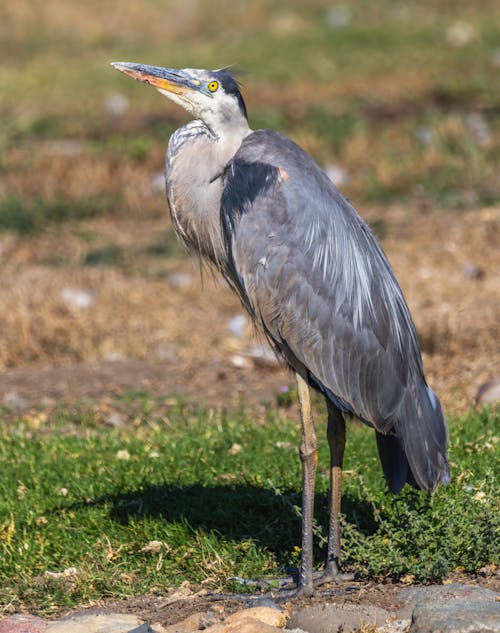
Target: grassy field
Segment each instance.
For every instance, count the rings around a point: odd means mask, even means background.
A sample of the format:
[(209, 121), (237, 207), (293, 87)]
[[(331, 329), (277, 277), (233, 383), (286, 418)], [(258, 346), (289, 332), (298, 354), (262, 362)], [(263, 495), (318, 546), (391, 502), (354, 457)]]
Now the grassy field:
[[(232, 356), (246, 354), (255, 345), (250, 326), (238, 338), (226, 324), (243, 310), (227, 288), (199, 279), (168, 225), (161, 174), (168, 137), (188, 117), (151, 89), (123, 77), (108, 65), (120, 60), (178, 67), (219, 67), (233, 64), (239, 70), (253, 128), (270, 127), (288, 134), (326, 168), (379, 236), (407, 297), (422, 345), (427, 377), (440, 396), (451, 419), (452, 484), (431, 497), (409, 490), (397, 497), (386, 495), (370, 432), (353, 424), (349, 433), (344, 504), (345, 563), (367, 577), (432, 581), (457, 569), (472, 572), (498, 560), (497, 457), (498, 415), (471, 409), (473, 396), (499, 365), (500, 255), (500, 15), (496, 0), (398, 2), (277, 0), (192, 2), (184, 0), (60, 1), (2, 0), (0, 18), (0, 378), (15, 371), (19, 382), (0, 391), (0, 603), (3, 610), (27, 609), (44, 613), (107, 596), (125, 596), (173, 586), (186, 579), (213, 588), (239, 588), (228, 577), (273, 575), (299, 560), (299, 473), (297, 416), (282, 407), (269, 407), (264, 418), (230, 409), (223, 373), (233, 372)], [(103, 385), (95, 403), (73, 409), (79, 393), (50, 394), (45, 380), (31, 410), (13, 411), (10, 403), (23, 401), (22, 385), (38, 386), (36, 375), (23, 384), (23, 371), (47, 364), (113, 363), (117, 374), (131, 358), (168, 365), (171, 373), (193, 376), (200, 362), (205, 368), (195, 402), (187, 406), (172, 401), (165, 374), (165, 401), (131, 392), (112, 402), (134, 425), (110, 430), (99, 411), (115, 397), (112, 381)], [(324, 553), (326, 516), (326, 446), (322, 442), (316, 537), (318, 554)], [(256, 364), (253, 385), (268, 380)], [(214, 410), (196, 411), (201, 401), (214, 402)], [(219, 377), (210, 370), (213, 361), (226, 368)], [(75, 295), (88, 301), (87, 308), (74, 303)]]
[[(2, 608), (50, 613), (61, 608), (107, 596), (125, 596), (166, 589), (187, 580), (212, 589), (245, 589), (230, 577), (255, 578), (283, 574), (285, 565), (297, 564), (300, 556), (300, 466), (297, 452), (300, 430), (285, 409), (269, 408), (266, 419), (256, 424), (245, 412), (228, 416), (210, 411), (197, 411), (170, 402), (168, 414), (158, 417), (151, 413), (158, 403), (144, 395), (129, 395), (143, 410), (131, 429), (106, 430), (91, 411), (71, 417), (64, 413), (49, 420), (42, 416), (29, 416), (3, 429), (0, 446), (0, 529), (0, 592)], [(343, 504), (343, 544), (345, 564), (363, 576), (421, 582), (440, 581), (452, 571), (474, 572), (500, 560), (500, 527), (497, 494), (499, 483), (495, 462), (499, 416), (485, 411), (452, 421), (450, 449), (453, 483), (430, 496), (407, 488), (398, 497), (387, 494), (380, 469), (372, 433), (358, 424), (350, 424), (347, 447)], [(318, 565), (325, 555), (327, 468), (327, 446), (322, 437), (317, 493), (316, 553)]]

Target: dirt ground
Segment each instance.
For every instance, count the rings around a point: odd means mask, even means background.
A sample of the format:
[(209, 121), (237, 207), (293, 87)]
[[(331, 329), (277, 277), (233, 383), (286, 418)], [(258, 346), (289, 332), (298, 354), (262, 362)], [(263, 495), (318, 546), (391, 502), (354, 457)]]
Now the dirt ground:
[[(400, 618), (410, 618), (411, 612), (398, 611), (403, 607), (397, 593), (402, 589), (407, 588), (409, 584), (388, 582), (384, 583), (358, 581), (339, 586), (329, 585), (317, 591), (313, 597), (289, 599), (279, 592), (267, 594), (224, 594), (208, 593), (191, 588), (187, 583), (180, 588), (162, 595), (145, 595), (123, 600), (105, 600), (91, 607), (110, 612), (131, 613), (151, 623), (158, 622), (165, 626), (177, 623), (195, 613), (206, 612), (216, 620), (225, 618), (232, 613), (266, 599), (274, 600), (290, 613), (296, 612), (306, 607), (331, 602), (342, 605), (347, 603), (367, 604), (399, 613)], [(476, 585), (500, 593), (500, 571), (492, 569), (484, 569), (484, 574), (473, 576), (455, 573), (444, 582)]]

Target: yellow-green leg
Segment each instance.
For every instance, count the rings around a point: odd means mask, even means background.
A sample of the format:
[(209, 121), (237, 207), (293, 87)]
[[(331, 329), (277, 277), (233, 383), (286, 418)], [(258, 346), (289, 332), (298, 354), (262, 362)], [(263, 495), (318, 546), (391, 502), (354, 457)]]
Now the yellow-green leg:
[(340, 570), (340, 523), (342, 470), (346, 436), (346, 428), (344, 416), (340, 410), (327, 399), (328, 423), (327, 436), (330, 452), (330, 501), (328, 553), (324, 573), (316, 584), (321, 584), (332, 581), (339, 581), (352, 579), (353, 575), (341, 575)]
[(317, 440), (312, 415), (309, 388), (305, 378), (296, 372), (302, 429), (302, 437), (300, 447), (300, 456), (302, 464), (302, 556), (299, 580), (298, 595), (311, 595), (313, 591), (313, 524), (314, 504), (315, 482), (317, 462)]

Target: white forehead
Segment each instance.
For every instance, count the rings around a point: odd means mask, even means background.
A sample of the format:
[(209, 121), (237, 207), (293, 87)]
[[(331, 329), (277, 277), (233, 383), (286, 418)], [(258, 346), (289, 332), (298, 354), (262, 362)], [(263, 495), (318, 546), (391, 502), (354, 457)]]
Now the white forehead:
[(208, 70), (204, 69), (189, 68), (185, 68), (183, 71), (194, 77), (203, 81), (209, 81), (213, 76), (212, 72)]

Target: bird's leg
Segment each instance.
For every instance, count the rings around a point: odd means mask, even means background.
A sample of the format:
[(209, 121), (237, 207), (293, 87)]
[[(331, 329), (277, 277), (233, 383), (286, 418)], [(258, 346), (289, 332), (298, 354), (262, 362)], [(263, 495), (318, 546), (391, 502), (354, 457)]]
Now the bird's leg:
[(321, 584), (332, 581), (352, 579), (351, 575), (341, 575), (340, 570), (340, 524), (339, 517), (341, 506), (341, 488), (342, 468), (344, 455), (346, 426), (343, 414), (334, 404), (327, 400), (328, 421), (327, 436), (330, 452), (330, 501), (328, 553), (324, 573), (316, 584)]
[(300, 456), (302, 464), (302, 554), (298, 591), (298, 595), (311, 595), (313, 591), (313, 524), (315, 481), (317, 462), (317, 440), (312, 415), (309, 388), (307, 382), (300, 374), (296, 372), (302, 429), (302, 437), (300, 447)]

